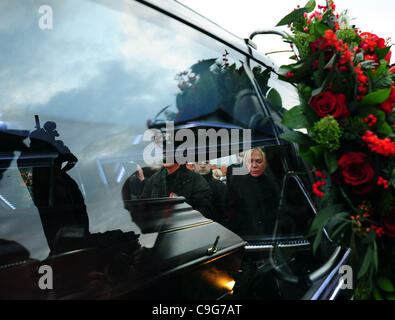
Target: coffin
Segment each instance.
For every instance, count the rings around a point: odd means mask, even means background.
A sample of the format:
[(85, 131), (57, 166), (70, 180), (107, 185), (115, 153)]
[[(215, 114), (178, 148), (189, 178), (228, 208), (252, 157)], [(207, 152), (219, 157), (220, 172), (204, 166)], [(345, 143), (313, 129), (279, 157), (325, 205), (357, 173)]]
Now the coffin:
[(234, 282), (234, 276), (241, 264), (245, 243), (241, 238), (221, 225), (205, 217), (186, 203), (184, 197), (130, 201), (129, 210), (140, 210), (144, 217), (141, 228), (151, 239), (151, 244), (148, 248), (141, 245), (141, 236), (132, 232), (123, 232), (119, 230), (108, 231), (104, 233), (89, 233), (79, 226), (67, 226), (58, 232), (54, 248), (46, 259), (41, 261), (30, 259), (29, 252), (16, 242), (3, 240), (0, 246), (0, 299), (99, 299), (118, 298), (141, 299), (218, 299), (231, 293)]

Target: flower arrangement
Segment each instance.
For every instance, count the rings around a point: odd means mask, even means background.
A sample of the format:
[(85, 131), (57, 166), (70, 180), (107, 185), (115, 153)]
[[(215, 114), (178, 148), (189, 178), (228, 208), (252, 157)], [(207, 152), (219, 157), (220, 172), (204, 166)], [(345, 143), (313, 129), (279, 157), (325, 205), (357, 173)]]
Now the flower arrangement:
[(386, 40), (372, 33), (363, 32), (351, 24), (346, 11), (338, 15), (334, 2), (330, 0), (316, 10), (316, 1), (310, 0), (305, 6), (296, 8), (279, 22), (278, 26), (288, 25), (291, 31), (284, 38), (297, 53), (292, 57), (296, 62), (280, 68), (280, 78), (297, 86), (301, 104), (286, 111), (283, 116), (283, 124), (295, 130), (282, 134), (282, 138), (298, 145), (300, 155), (316, 169), (317, 180), (312, 191), (316, 195), (318, 212), (311, 226), (311, 232), (316, 234), (312, 249), (317, 250), (325, 227), (332, 240), (344, 247), (352, 249), (352, 263), (357, 282), (354, 298), (394, 299), (395, 261), (395, 171), (394, 166), (395, 144), (394, 139), (395, 107), (395, 68), (390, 66), (391, 50), (390, 38)]

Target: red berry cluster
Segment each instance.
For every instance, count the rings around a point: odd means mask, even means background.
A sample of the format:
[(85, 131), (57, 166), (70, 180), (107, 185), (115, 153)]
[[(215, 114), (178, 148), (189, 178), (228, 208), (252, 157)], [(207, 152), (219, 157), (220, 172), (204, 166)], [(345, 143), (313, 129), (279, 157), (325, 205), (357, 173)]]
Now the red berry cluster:
[(375, 124), (377, 123), (377, 117), (373, 116), (375, 115), (370, 114), (368, 117), (362, 120), (362, 123), (367, 123), (368, 126), (371, 127)]
[(362, 137), (362, 140), (366, 142), (368, 147), (373, 151), (379, 154), (386, 156), (394, 156), (395, 154), (395, 144), (388, 138), (383, 139), (379, 139), (372, 131), (368, 130), (367, 130)]
[(378, 237), (382, 237), (382, 236), (384, 233), (384, 231), (382, 227), (378, 227), (374, 225), (371, 225), (371, 229), (375, 230), (376, 233)]
[[(313, 191), (317, 196), (322, 197), (324, 196), (324, 194), (323, 192), (319, 190), (319, 187), (326, 184), (326, 181), (322, 180), (320, 181), (316, 181), (318, 182), (314, 183), (312, 187)], [(328, 178), (324, 174), (317, 170), (315, 173), (316, 176), (320, 178), (324, 179)]]
[(380, 176), (378, 178), (377, 184), (378, 186), (383, 185), (384, 190), (385, 189), (388, 189), (389, 185), (388, 184), (388, 180), (385, 179)]
[(358, 94), (357, 98), (358, 100), (362, 100), (368, 90), (369, 81), (368, 76), (366, 76), (361, 67), (360, 63), (358, 63), (354, 70), (355, 71), (358, 85)]

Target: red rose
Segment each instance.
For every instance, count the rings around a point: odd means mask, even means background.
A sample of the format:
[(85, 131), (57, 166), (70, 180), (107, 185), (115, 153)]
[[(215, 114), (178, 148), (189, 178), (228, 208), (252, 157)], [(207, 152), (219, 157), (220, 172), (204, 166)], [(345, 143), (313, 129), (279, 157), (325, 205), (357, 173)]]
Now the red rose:
[(345, 184), (352, 187), (351, 192), (355, 194), (365, 194), (371, 191), (373, 187), (374, 171), (372, 166), (368, 159), (367, 155), (363, 153), (359, 152), (350, 152), (343, 155), (338, 161), (340, 178)]
[(395, 207), (393, 207), (391, 211), (382, 218), (382, 222), (383, 224), (385, 234), (389, 236), (390, 237), (395, 237)]
[(370, 49), (372, 52), (376, 47), (380, 49), (381, 49), (386, 47), (384, 39), (379, 37), (375, 34), (367, 32), (365, 32), (360, 34), (361, 40), (360, 47), (365, 51)]
[(328, 91), (325, 91), (315, 96), (312, 100), (310, 104), (312, 107), (320, 117), (325, 117), (331, 115), (337, 119), (344, 119), (350, 116), (350, 113), (347, 108), (346, 103), (346, 97), (342, 94), (334, 94)]

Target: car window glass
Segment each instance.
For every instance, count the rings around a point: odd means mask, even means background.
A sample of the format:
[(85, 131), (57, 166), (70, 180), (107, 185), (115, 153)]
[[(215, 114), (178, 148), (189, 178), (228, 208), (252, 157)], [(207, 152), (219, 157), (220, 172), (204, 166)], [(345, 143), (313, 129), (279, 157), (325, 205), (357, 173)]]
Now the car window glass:
[[(0, 179), (1, 238), (16, 243), (27, 250), (31, 259), (42, 261), (61, 255), (57, 261), (59, 282), (69, 285), (85, 285), (85, 280), (67, 278), (66, 259), (77, 259), (62, 253), (85, 248), (81, 255), (86, 255), (99, 270), (109, 267), (106, 272), (113, 275), (123, 274), (125, 266), (116, 259), (105, 257), (109, 250), (127, 244), (128, 254), (145, 243), (149, 246), (155, 245), (155, 233), (164, 226), (158, 215), (167, 213), (161, 204), (154, 201), (143, 207), (144, 216), (131, 216), (131, 211), (138, 212), (142, 203), (134, 200), (167, 198), (171, 205), (186, 206), (172, 196), (193, 195), (193, 200), (185, 203), (200, 210), (204, 217), (210, 217), (201, 205), (212, 199), (199, 194), (211, 194), (207, 182), (197, 173), (183, 166), (189, 175), (182, 185), (172, 180), (173, 189), (158, 189), (150, 194), (141, 182), (163, 169), (160, 165), (147, 164), (144, 160), (144, 153), (152, 141), (143, 139), (147, 129), (162, 128), (168, 122), (181, 125), (209, 128), (215, 123), (215, 128), (264, 128), (263, 135), (273, 140), (273, 132), (269, 126), (262, 126), (262, 109), (243, 66), (245, 58), (238, 52), (160, 13), (134, 2), (126, 1), (25, 1), (19, 2), (3, 0), (0, 23), (0, 42), (9, 44), (0, 51), (0, 96), (1, 174)], [(216, 178), (218, 190), (226, 185)], [(66, 290), (57, 292), (60, 296), (69, 294)], [(175, 249), (166, 251), (169, 256), (176, 253)], [(86, 265), (84, 270), (89, 272), (91, 265)], [(82, 276), (82, 270), (74, 271)], [(100, 248), (99, 252), (89, 248)]]
[(296, 88), (290, 84), (278, 79), (278, 75), (271, 69), (252, 60), (251, 66), (255, 79), (262, 93), (263, 94), (272, 118), (277, 127), (282, 128), (282, 113), (287, 110), (299, 104), (299, 97)]

